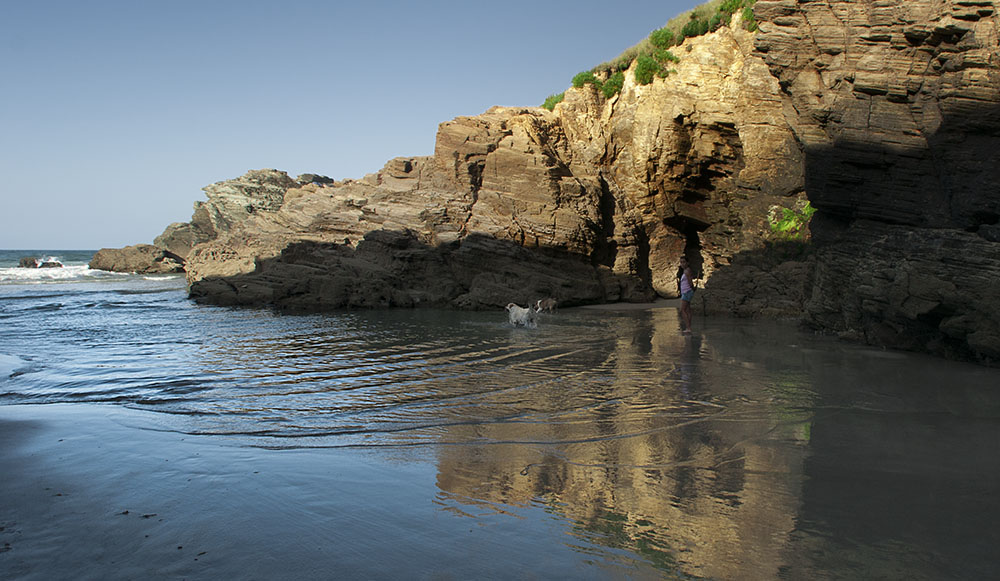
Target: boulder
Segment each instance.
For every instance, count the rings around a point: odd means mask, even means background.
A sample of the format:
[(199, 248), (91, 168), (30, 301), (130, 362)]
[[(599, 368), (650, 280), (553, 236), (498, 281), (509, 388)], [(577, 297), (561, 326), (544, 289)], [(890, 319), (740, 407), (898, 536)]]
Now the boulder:
[(24, 268), (36, 268), (39, 266), (39, 262), (38, 258), (34, 257), (22, 257), (19, 261), (19, 267)]
[(98, 251), (92, 258), (89, 264), (90, 269), (103, 270), (117, 272), (128, 272), (150, 274), (163, 274), (183, 272), (183, 259), (161, 248), (147, 244), (140, 244), (118, 249), (105, 248)]
[(311, 173), (300, 174), (296, 179), (296, 182), (301, 185), (312, 184), (327, 186), (333, 185), (337, 182), (333, 179), (326, 176)]

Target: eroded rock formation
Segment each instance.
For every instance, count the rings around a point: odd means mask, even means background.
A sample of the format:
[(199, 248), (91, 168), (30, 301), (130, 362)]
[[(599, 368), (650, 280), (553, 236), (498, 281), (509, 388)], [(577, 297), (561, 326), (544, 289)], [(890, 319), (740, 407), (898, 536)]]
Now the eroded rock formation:
[(995, 283), (1000, 275), (1000, 247), (997, 232), (1000, 215), (1000, 164), (996, 155), (1000, 137), (1000, 47), (996, 5), (990, 0), (958, 0), (793, 2), (760, 0), (755, 7), (762, 30), (755, 43), (788, 101), (787, 118), (805, 155), (805, 184), (810, 201), (820, 210), (811, 227), (817, 247), (817, 269), (805, 315), (813, 325), (882, 345), (920, 349), (946, 355), (1000, 360), (1000, 298)]
[(440, 125), (434, 156), (393, 160), (375, 175), (322, 188), (313, 184), (287, 189), (281, 209), (250, 216), (223, 236), (194, 248), (186, 264), (193, 297), (217, 302), (305, 307), (430, 305), (488, 309), (553, 295), (564, 305), (610, 301), (645, 301), (659, 296), (676, 296), (677, 258), (686, 251), (707, 277), (740, 252), (762, 246), (770, 232), (767, 219), (770, 208), (803, 204), (803, 158), (785, 118), (778, 83), (761, 59), (753, 56), (753, 35), (736, 26), (688, 42), (675, 74), (646, 86), (636, 85), (630, 74), (621, 94), (605, 101), (592, 86), (571, 90), (553, 113), (540, 108), (494, 108), (480, 116), (458, 118)]
[(253, 214), (261, 212), (273, 212), (281, 208), (285, 191), (299, 184), (284, 172), (271, 169), (251, 171), (236, 179), (219, 182), (203, 188), (208, 200), (195, 202), (191, 221), (169, 225), (162, 234), (155, 239), (153, 245), (141, 244), (119, 249), (100, 249), (90, 263), (90, 268), (122, 272), (174, 273), (184, 271), (183, 267), (191, 249), (199, 244), (216, 239)]
[(106, 248), (97, 252), (89, 263), (89, 267), (93, 269), (119, 272), (149, 274), (167, 274), (184, 272), (182, 259), (160, 247), (148, 244), (139, 244), (118, 249)]
[[(393, 159), (381, 171), (356, 181), (293, 180), (281, 172), (258, 172), (205, 189), (210, 201), (197, 206), (191, 223), (170, 226), (156, 244), (184, 258), (192, 296), (211, 302), (315, 309), (357, 306), (449, 306), (491, 309), (553, 295), (564, 305), (676, 296), (676, 260), (685, 253), (708, 284), (696, 299), (696, 312), (802, 317), (814, 326), (870, 342), (983, 360), (1000, 358), (997, 280), (1000, 232), (1000, 171), (995, 152), (1000, 134), (1000, 55), (996, 6), (991, 0), (758, 0), (754, 10), (761, 30), (751, 34), (737, 24), (677, 46), (675, 73), (640, 86), (629, 71), (621, 93), (607, 100), (590, 85), (570, 90), (552, 112), (539, 108), (501, 108), (440, 124), (433, 156)], [(809, 201), (818, 211), (811, 225), (814, 246), (788, 253), (770, 229), (781, 209), (801, 209)]]
[(250, 216), (259, 212), (274, 212), (281, 207), (285, 191), (298, 184), (284, 172), (271, 169), (251, 171), (237, 179), (219, 182), (203, 188), (209, 200), (195, 203), (195, 209), (191, 222), (171, 224), (153, 243), (185, 259), (196, 245), (219, 237)]

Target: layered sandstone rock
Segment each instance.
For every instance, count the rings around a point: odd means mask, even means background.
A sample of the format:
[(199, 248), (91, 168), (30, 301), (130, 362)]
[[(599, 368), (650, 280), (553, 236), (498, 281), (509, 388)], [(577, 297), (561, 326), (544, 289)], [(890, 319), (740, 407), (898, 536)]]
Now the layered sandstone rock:
[[(755, 6), (760, 32), (750, 33), (737, 24), (677, 46), (675, 73), (639, 86), (630, 71), (620, 94), (606, 100), (590, 85), (570, 90), (552, 113), (540, 108), (501, 108), (440, 124), (434, 156), (393, 159), (379, 172), (359, 180), (292, 180), (281, 172), (258, 172), (205, 189), (210, 201), (198, 205), (192, 223), (171, 226), (156, 243), (185, 259), (192, 297), (213, 302), (316, 309), (350, 306), (449, 306), (491, 309), (553, 295), (564, 305), (677, 296), (677, 259), (685, 253), (707, 284), (696, 297), (696, 312), (803, 317), (814, 326), (870, 342), (983, 360), (1000, 357), (995, 281), (1000, 233), (1000, 165), (993, 159), (1000, 130), (1000, 57), (996, 3), (988, 0), (759, 0)], [(808, 200), (818, 211), (811, 227), (813, 245), (783, 242), (770, 228), (781, 209), (802, 209)]]
[(849, 1), (801, 2), (760, 0), (755, 7), (762, 29), (755, 42), (786, 96), (788, 119), (805, 154), (807, 196), (820, 211), (811, 228), (817, 245), (817, 275), (811, 289), (805, 318), (815, 326), (883, 345), (986, 360), (1000, 359), (1000, 299), (994, 282), (1000, 277), (1000, 249), (996, 234), (1000, 213), (1000, 166), (995, 155), (1000, 131), (1000, 46), (996, 5), (988, 0)]
[(605, 103), (591, 89), (571, 90), (557, 109), (570, 140), (573, 171), (595, 170), (608, 191), (608, 244), (617, 271), (645, 274), (651, 287), (662, 296), (677, 296), (677, 265), (680, 254), (687, 254), (704, 279), (728, 265), (738, 254), (762, 248), (771, 237), (768, 215), (776, 207), (796, 207), (803, 201), (804, 159), (783, 113), (784, 103), (777, 83), (761, 59), (753, 54), (753, 35), (736, 25), (704, 37), (690, 39), (674, 51), (681, 57), (675, 72), (646, 86), (634, 84), (629, 73), (622, 93)]
[(89, 267), (93, 269), (129, 273), (158, 274), (183, 273), (183, 259), (159, 247), (148, 244), (140, 244), (118, 249), (105, 248), (97, 252), (89, 263)]
[(215, 183), (202, 189), (209, 200), (196, 202), (191, 222), (170, 224), (159, 237), (154, 240), (154, 244), (184, 259), (196, 245), (215, 239), (255, 213), (276, 211), (282, 204), (285, 191), (299, 185), (284, 172), (272, 169), (251, 170), (239, 178)]
[[(513, 197), (493, 183), (501, 175), (523, 180), (498, 157), (478, 154), (503, 148), (534, 148), (523, 128), (552, 115), (545, 110), (496, 110), (479, 118), (458, 119), (441, 127), (439, 143), (455, 138), (462, 147), (448, 156), (394, 159), (376, 174), (328, 188), (311, 184), (287, 190), (279, 211), (249, 217), (225, 236), (197, 247), (188, 258), (187, 269), (193, 297), (225, 304), (267, 304), (296, 309), (357, 307), (424, 306), (492, 307), (512, 301), (524, 303), (545, 295), (570, 296), (580, 301), (595, 302), (607, 300), (598, 269), (589, 262), (592, 225), (575, 213), (541, 210), (547, 205), (556, 208), (558, 189), (536, 189), (532, 200)], [(539, 153), (536, 162), (544, 167), (547, 157)]]
[(737, 26), (704, 38), (689, 40), (676, 72), (647, 86), (636, 85), (630, 73), (621, 94), (606, 101), (591, 87), (568, 90), (565, 101), (552, 112), (537, 108), (495, 108), (479, 116), (458, 118), (440, 125), (433, 157), (394, 160), (375, 175), (322, 188), (307, 186), (289, 189), (279, 210), (252, 216), (215, 241), (198, 246), (189, 256), (187, 270), (194, 297), (218, 302), (303, 307), (444, 305), (485, 309), (554, 295), (565, 305), (609, 301), (645, 301), (657, 296), (677, 296), (676, 267), (679, 256), (686, 251), (706, 276), (730, 263), (736, 254), (762, 246), (768, 235), (768, 209), (801, 202), (803, 159), (783, 115), (778, 85), (762, 60), (752, 55), (752, 34)]

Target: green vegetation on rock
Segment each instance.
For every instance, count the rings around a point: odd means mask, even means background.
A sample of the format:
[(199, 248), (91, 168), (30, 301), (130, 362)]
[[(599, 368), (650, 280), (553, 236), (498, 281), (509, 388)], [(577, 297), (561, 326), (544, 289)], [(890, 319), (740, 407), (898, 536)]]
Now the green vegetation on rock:
[(689, 20), (683, 26), (681, 32), (682, 37), (686, 38), (700, 36), (716, 30), (730, 22), (733, 15), (739, 13), (744, 27), (748, 30), (753, 31), (757, 29), (752, 7), (757, 0), (723, 0), (712, 10), (712, 2), (689, 12)]
[(663, 49), (657, 49), (650, 55), (642, 54), (637, 57), (636, 68), (634, 72), (635, 78), (639, 84), (644, 85), (651, 83), (655, 75), (663, 78), (669, 75), (674, 70), (665, 68), (668, 63), (678, 63), (680, 59), (674, 55), (671, 51)]
[(679, 57), (675, 56), (671, 51), (663, 49), (659, 49), (653, 52), (653, 56), (656, 60), (662, 63), (671, 62), (675, 63), (680, 61)]
[(565, 92), (555, 95), (549, 95), (541, 106), (553, 112), (555, 106), (564, 100)]
[(635, 79), (639, 84), (644, 85), (651, 83), (655, 75), (661, 72), (662, 68), (656, 60), (650, 56), (646, 55), (642, 55), (637, 58), (636, 67), (634, 73)]
[[(757, 0), (711, 0), (704, 4), (669, 21), (666, 26), (655, 30), (644, 40), (625, 51), (615, 59), (601, 64), (588, 71), (580, 72), (572, 78), (572, 86), (579, 89), (588, 84), (593, 85), (607, 100), (620, 92), (624, 84), (624, 72), (636, 61), (635, 78), (640, 85), (650, 84), (656, 76), (663, 78), (676, 71), (667, 68), (669, 63), (675, 63), (681, 60), (668, 49), (683, 43), (684, 39), (705, 34), (726, 25), (731, 21), (734, 14), (740, 14), (743, 26), (752, 32), (758, 28), (752, 8)], [(542, 106), (550, 110), (564, 97), (560, 94), (550, 96)]]
[(770, 220), (770, 226), (772, 233), (776, 235), (778, 239), (786, 241), (802, 241), (805, 236), (805, 229), (812, 217), (815, 213), (816, 209), (807, 201), (805, 205), (798, 211), (787, 208), (781, 208), (781, 217), (773, 216)]
[(601, 84), (592, 71), (585, 71), (579, 73), (572, 78), (572, 86), (575, 88), (582, 88), (584, 85), (589, 83), (594, 85), (599, 88)]
[(708, 20), (695, 17), (687, 23), (685, 25), (682, 29), (681, 34), (685, 38), (700, 36), (708, 33), (712, 29)]
[(649, 42), (655, 47), (665, 49), (675, 45), (675, 41), (676, 37), (673, 31), (665, 27), (653, 31), (648, 38)]
[(606, 99), (609, 99), (621, 91), (624, 84), (624, 74), (621, 70), (611, 75), (601, 88), (601, 92)]
[(754, 12), (752, 6), (748, 6), (743, 9), (742, 18), (745, 28), (749, 31), (753, 32), (759, 29), (756, 21)]

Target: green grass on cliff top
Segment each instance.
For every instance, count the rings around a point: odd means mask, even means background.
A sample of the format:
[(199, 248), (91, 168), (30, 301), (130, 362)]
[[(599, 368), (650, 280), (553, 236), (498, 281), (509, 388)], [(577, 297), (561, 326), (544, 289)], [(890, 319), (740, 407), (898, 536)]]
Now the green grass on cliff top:
[[(707, 18), (716, 13), (725, 0), (710, 0), (669, 20), (662, 28), (669, 30), (679, 39), (683, 38), (682, 30), (689, 21), (693, 20), (692, 16), (697, 17)], [(651, 52), (653, 48), (648, 37), (643, 39), (638, 43), (628, 48), (617, 57), (594, 67), (593, 71), (609, 71), (618, 67), (620, 63), (633, 60), (637, 55)]]
[[(685, 38), (702, 35), (728, 24), (730, 15), (736, 14), (742, 18), (744, 27), (751, 31), (757, 29), (752, 7), (757, 0), (711, 0), (669, 20), (666, 25), (653, 31), (649, 36), (626, 50), (616, 58), (573, 76), (572, 85), (579, 88), (588, 83), (593, 84), (605, 98), (610, 98), (622, 89), (621, 75), (635, 60), (640, 61), (635, 73), (637, 82), (648, 85), (655, 76), (666, 77), (673, 71), (668, 68), (670, 64), (679, 60), (668, 48), (682, 43)], [(550, 95), (541, 106), (551, 111), (563, 98), (563, 94)]]

